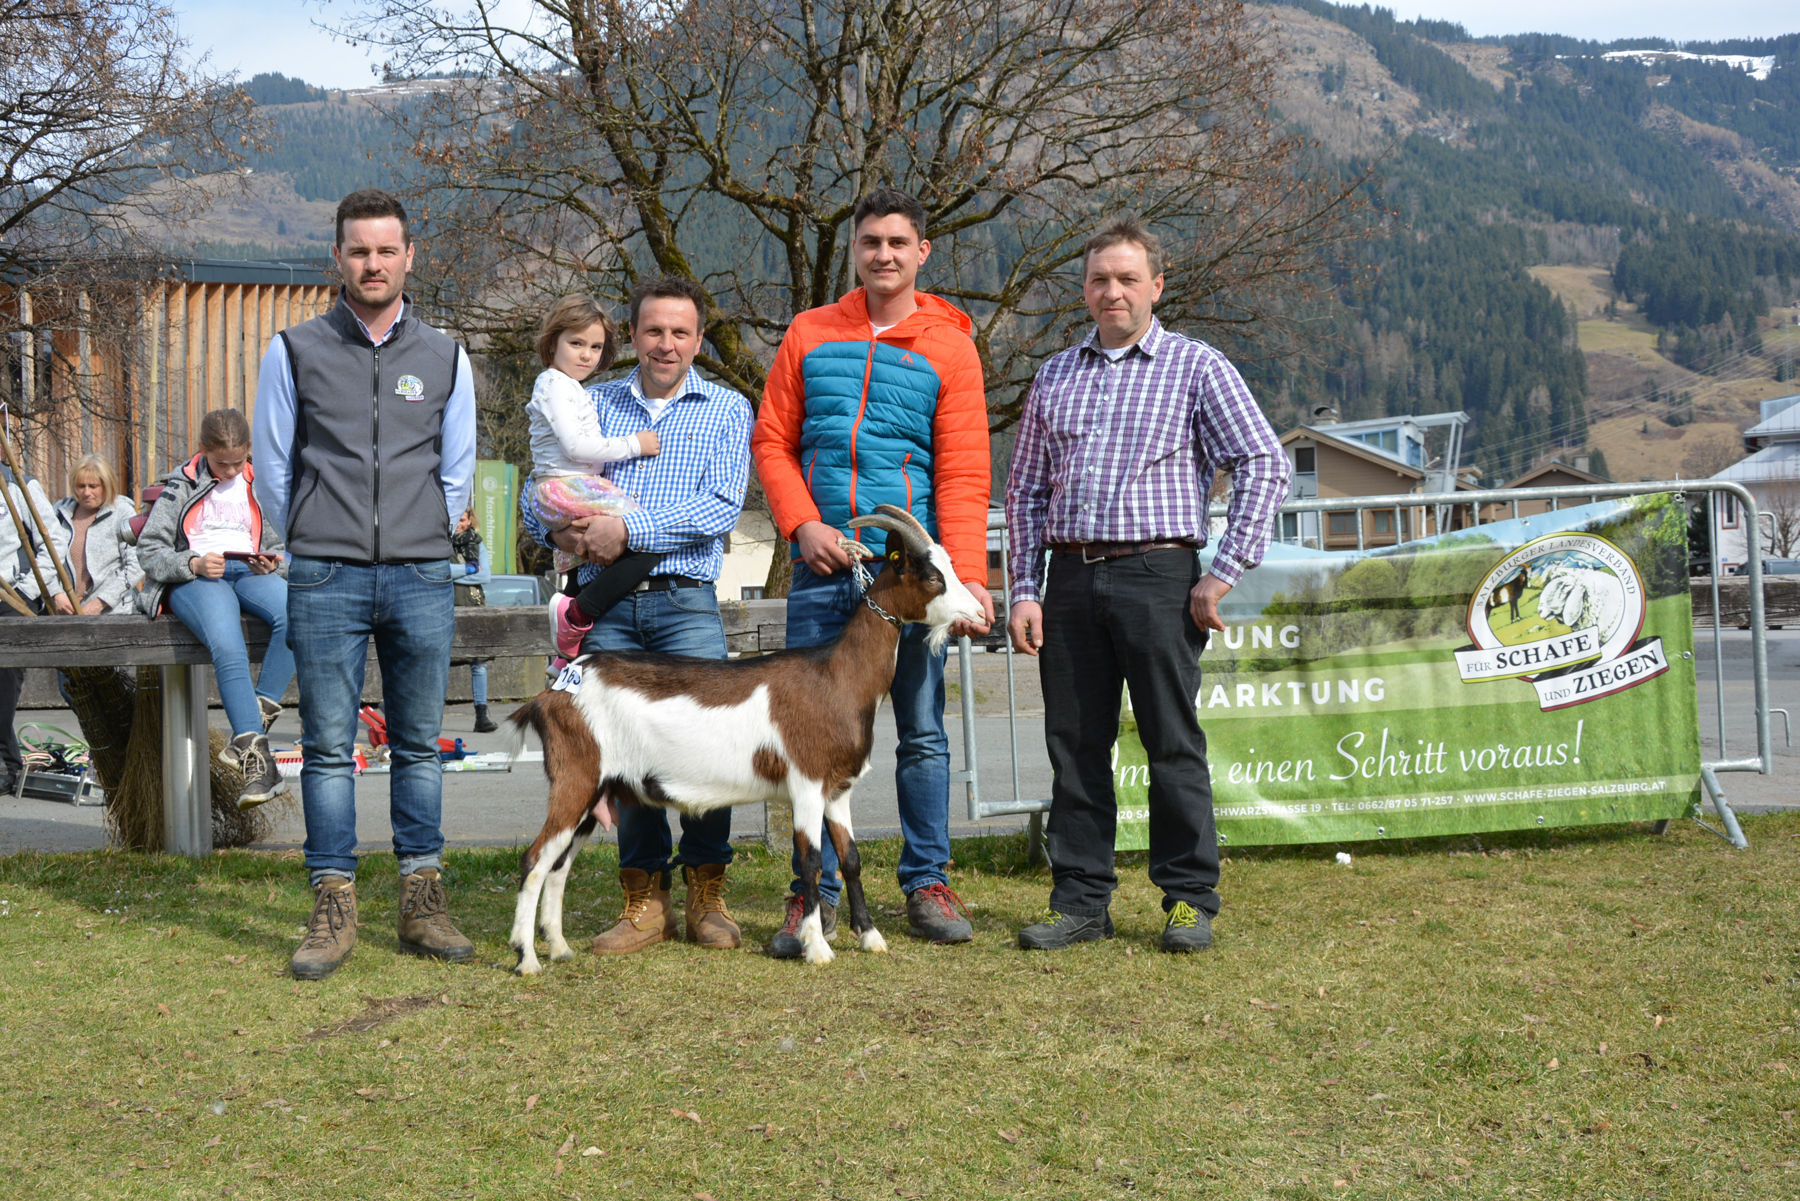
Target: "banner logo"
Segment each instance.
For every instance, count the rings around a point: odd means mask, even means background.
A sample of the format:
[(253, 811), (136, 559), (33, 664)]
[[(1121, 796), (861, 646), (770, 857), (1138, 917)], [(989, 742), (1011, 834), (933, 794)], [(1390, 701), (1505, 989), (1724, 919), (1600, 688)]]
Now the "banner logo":
[(1660, 637), (1637, 641), (1647, 612), (1643, 579), (1629, 556), (1603, 537), (1566, 531), (1539, 538), (1510, 553), (1484, 577), (1471, 599), (1467, 627), (1474, 646), (1453, 652), (1464, 683), (1517, 679), (1531, 683), (1543, 711), (1567, 708), (1621, 692), (1669, 671)]

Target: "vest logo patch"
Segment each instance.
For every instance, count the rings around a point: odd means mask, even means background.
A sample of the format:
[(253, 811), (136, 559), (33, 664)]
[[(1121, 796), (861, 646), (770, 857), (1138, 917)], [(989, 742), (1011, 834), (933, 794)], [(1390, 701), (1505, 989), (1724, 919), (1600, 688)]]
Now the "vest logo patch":
[(422, 380), (415, 375), (407, 374), (399, 377), (396, 383), (394, 394), (410, 401), (421, 401), (424, 397), (424, 385)]

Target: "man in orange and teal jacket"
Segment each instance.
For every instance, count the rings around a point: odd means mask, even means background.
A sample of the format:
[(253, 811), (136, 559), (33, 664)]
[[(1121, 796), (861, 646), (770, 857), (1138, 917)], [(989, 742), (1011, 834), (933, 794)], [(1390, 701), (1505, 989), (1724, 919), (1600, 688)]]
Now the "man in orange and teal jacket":
[[(853, 253), (861, 287), (831, 304), (798, 314), (786, 334), (769, 377), (752, 437), (752, 450), (777, 529), (792, 545), (795, 561), (787, 611), (787, 646), (821, 645), (835, 637), (856, 610), (861, 596), (838, 540), (846, 522), (885, 503), (907, 508), (945, 548), (958, 574), (986, 610), (983, 625), (952, 628), (952, 636), (985, 631), (994, 616), (986, 588), (986, 529), (991, 475), (983, 373), (967, 316), (945, 300), (916, 291), (917, 274), (930, 252), (923, 206), (904, 192), (882, 187), (861, 198), (853, 214)], [(945, 652), (927, 647), (924, 626), (911, 625), (902, 634), (891, 692), (898, 735), (896, 787), (904, 845), (897, 870), (913, 935), (936, 943), (968, 942), (973, 931), (945, 875), (950, 856), (948, 742), (943, 724)], [(827, 939), (833, 936), (840, 888), (835, 851), (823, 840), (820, 914)], [(765, 948), (777, 959), (802, 955), (798, 930), (803, 911), (795, 879), (785, 924)], [(853, 530), (882, 554), (883, 530)]]

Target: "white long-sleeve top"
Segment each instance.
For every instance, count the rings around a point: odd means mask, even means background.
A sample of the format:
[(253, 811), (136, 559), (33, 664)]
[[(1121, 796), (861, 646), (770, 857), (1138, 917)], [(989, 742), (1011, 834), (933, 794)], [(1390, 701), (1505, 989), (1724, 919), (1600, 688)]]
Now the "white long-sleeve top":
[(553, 366), (544, 370), (537, 378), (527, 409), (534, 476), (601, 474), (605, 465), (642, 456), (642, 448), (636, 437), (606, 437), (602, 432), (595, 402), (579, 382)]

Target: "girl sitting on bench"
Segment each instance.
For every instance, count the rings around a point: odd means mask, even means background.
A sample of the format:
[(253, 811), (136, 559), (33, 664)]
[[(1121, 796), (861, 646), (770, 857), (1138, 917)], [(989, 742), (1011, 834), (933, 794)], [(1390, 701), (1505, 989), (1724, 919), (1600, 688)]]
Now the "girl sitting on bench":
[[(200, 452), (166, 477), (137, 542), (137, 552), (147, 580), (147, 605), (152, 614), (165, 604), (209, 649), (219, 692), (233, 735), (220, 760), (242, 771), (246, 782), (238, 804), (244, 809), (271, 799), (285, 788), (265, 733), (281, 710), (280, 699), (294, 675), (294, 660), (287, 638), (287, 593), (281, 542), (275, 532), (264, 524), (251, 487), (250, 430), (244, 415), (232, 409), (207, 412), (200, 426)], [(241, 621), (246, 612), (269, 625), (270, 637), (256, 686), (252, 689)]]

